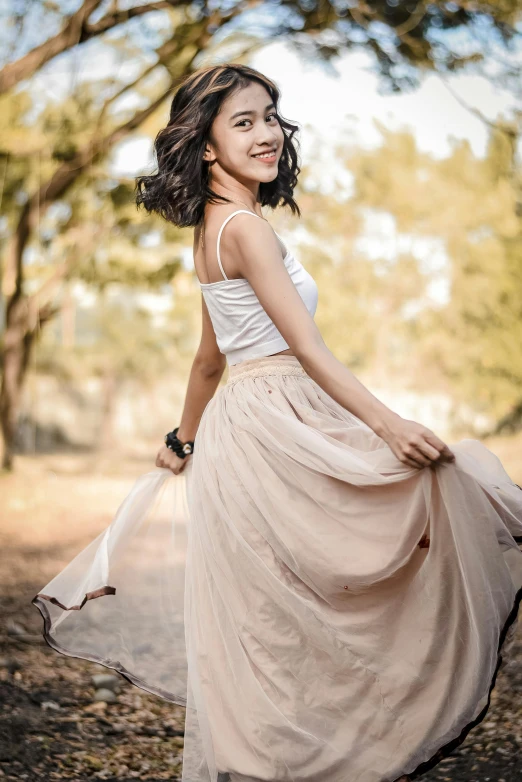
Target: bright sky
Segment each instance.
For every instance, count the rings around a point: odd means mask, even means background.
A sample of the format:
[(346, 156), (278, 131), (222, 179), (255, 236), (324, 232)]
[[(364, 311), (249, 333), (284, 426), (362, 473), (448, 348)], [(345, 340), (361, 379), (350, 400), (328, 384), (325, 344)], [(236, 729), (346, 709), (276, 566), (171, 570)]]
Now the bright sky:
[[(421, 149), (440, 157), (449, 154), (451, 138), (468, 139), (476, 155), (483, 155), (488, 132), (483, 122), (460, 104), (437, 75), (427, 75), (419, 89), (406, 94), (394, 95), (379, 94), (378, 77), (372, 71), (372, 58), (364, 51), (353, 51), (336, 61), (338, 76), (332, 75), (319, 65), (299, 59), (283, 41), (268, 46), (254, 56), (248, 63), (275, 81), (282, 93), (281, 110), (284, 117), (301, 125), (301, 149), (304, 163), (321, 162), (327, 178), (329, 165), (335, 162), (329, 153), (332, 141), (336, 142), (343, 137), (363, 146), (378, 146), (380, 135), (375, 126), (376, 119), (393, 129), (408, 127), (413, 132)], [(485, 78), (463, 74), (450, 77), (449, 83), (453, 91), (467, 104), (477, 109), (489, 119), (510, 113), (514, 105), (513, 96), (490, 85)], [(114, 158), (114, 173), (132, 175), (151, 163), (151, 143), (149, 139), (136, 138), (121, 144)]]
[[(376, 120), (389, 129), (410, 129), (421, 150), (442, 158), (450, 153), (452, 139), (467, 139), (477, 157), (484, 154), (488, 133), (486, 124), (463, 106), (455, 96), (490, 120), (512, 115), (516, 99), (508, 92), (492, 86), (486, 78), (462, 73), (447, 77), (451, 91), (437, 74), (425, 74), (419, 88), (408, 93), (386, 94), (381, 92), (372, 57), (365, 49), (354, 50), (335, 60), (332, 68), (298, 57), (286, 41), (277, 41), (256, 52), (247, 63), (275, 81), (282, 94), (280, 109), (284, 117), (299, 124), (302, 162), (313, 170), (315, 179), (326, 192), (344, 180), (335, 157), (334, 146), (345, 141), (351, 146), (373, 147), (381, 142)], [(422, 242), (411, 237), (398, 237), (391, 215), (374, 215), (358, 242), (358, 249), (371, 257), (395, 258), (405, 241), (413, 254), (438, 276), (432, 282), (428, 296), (442, 303), (449, 295), (449, 267), (445, 249), (427, 238)], [(120, 76), (132, 80), (139, 62), (123, 57), (93, 41), (64, 61), (59, 58), (41, 75), (33, 78), (33, 85), (58, 98), (71, 87), (71, 81), (101, 78), (116, 70)], [(112, 153), (110, 169), (114, 175), (134, 177), (140, 172), (153, 170), (152, 138), (138, 135), (120, 144)], [(183, 261), (188, 269), (193, 265), (191, 246), (187, 246)], [(299, 224), (295, 237), (288, 237), (291, 245), (304, 238)], [(211, 53), (205, 53), (198, 65), (215, 63)], [(220, 62), (227, 58), (226, 49), (220, 49)], [(348, 191), (352, 179), (347, 171), (345, 180)], [(135, 98), (131, 95), (125, 102), (134, 105)], [(165, 105), (165, 121), (169, 109)]]
[[(374, 123), (377, 119), (389, 129), (410, 128), (421, 150), (442, 158), (450, 153), (452, 139), (467, 139), (476, 155), (484, 155), (488, 134), (485, 123), (464, 107), (446, 86), (440, 75), (430, 74), (425, 76), (419, 89), (404, 94), (380, 94), (378, 76), (373, 71), (373, 59), (363, 50), (349, 52), (335, 63), (338, 76), (313, 62), (305, 63), (283, 41), (268, 46), (253, 57), (248, 63), (274, 80), (280, 89), (282, 96), (280, 109), (285, 118), (300, 125), (301, 156), (304, 164), (311, 164), (323, 190), (329, 190), (333, 183), (334, 171), (338, 186), (341, 179), (334, 153), (334, 145), (344, 138), (348, 143), (368, 147), (380, 144), (380, 134)], [(408, 237), (397, 237), (392, 215), (374, 215), (358, 242), (357, 248), (370, 257), (393, 258), (406, 242), (410, 251), (435, 275), (428, 288), (428, 297), (440, 303), (447, 301), (450, 291), (449, 266), (444, 247), (428, 238), (424, 242)], [(509, 116), (514, 106), (514, 99), (510, 93), (492, 87), (488, 80), (479, 76), (459, 74), (449, 77), (450, 88), (467, 105), (477, 109), (490, 121), (501, 115)], [(152, 164), (152, 140), (141, 137), (121, 144), (113, 158), (114, 174), (132, 176)], [(193, 264), (190, 247), (183, 261), (189, 269)], [(290, 243), (296, 243), (296, 238), (290, 236)], [(349, 188), (350, 178), (348, 173), (346, 183)]]

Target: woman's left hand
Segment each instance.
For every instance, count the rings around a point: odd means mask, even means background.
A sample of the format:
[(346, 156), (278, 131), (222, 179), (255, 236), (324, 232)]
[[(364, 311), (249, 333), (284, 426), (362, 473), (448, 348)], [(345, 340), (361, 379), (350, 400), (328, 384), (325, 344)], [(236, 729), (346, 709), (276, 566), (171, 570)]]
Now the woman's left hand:
[(164, 467), (169, 469), (176, 475), (180, 474), (185, 468), (188, 462), (192, 457), (191, 453), (184, 458), (178, 457), (172, 450), (165, 445), (162, 445), (156, 457), (156, 467)]

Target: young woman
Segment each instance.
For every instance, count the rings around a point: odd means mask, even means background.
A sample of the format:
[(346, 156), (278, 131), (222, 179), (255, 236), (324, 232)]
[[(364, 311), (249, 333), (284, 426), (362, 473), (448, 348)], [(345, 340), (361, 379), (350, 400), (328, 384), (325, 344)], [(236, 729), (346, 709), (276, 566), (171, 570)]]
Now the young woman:
[[(299, 169), (294, 137), (297, 127), (281, 118), (278, 87), (268, 78), (244, 65), (226, 64), (200, 69), (184, 81), (173, 98), (169, 122), (156, 138), (158, 173), (138, 178), (137, 202), (177, 225), (195, 227), (194, 263), (202, 294), (202, 334), (191, 372), (181, 421), (157, 453), (156, 470), (140, 479), (108, 530), (33, 600), (44, 616), (46, 640), (58, 651), (94, 660), (118, 671), (140, 687), (187, 707), (182, 782), (392, 782), (420, 777), (462, 742), (471, 728), (484, 718), (501, 658), (513, 639), (522, 591), (522, 493), (487, 447), (472, 439), (448, 446), (431, 430), (388, 409), (328, 350), (313, 320), (319, 295), (314, 280), (266, 219), (261, 208), (286, 205), (299, 214), (293, 195)], [(164, 554), (170, 545), (159, 523), (136, 544), (168, 475), (184, 473), (189, 518), (183, 589), (175, 585)], [(228, 380), (217, 390), (226, 367)]]

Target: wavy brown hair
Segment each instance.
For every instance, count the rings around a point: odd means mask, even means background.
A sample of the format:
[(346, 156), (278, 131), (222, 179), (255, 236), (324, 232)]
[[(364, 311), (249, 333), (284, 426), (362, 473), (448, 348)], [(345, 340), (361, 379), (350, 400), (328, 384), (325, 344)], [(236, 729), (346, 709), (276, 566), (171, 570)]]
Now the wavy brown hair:
[(242, 64), (228, 63), (198, 69), (182, 82), (172, 100), (168, 125), (155, 136), (154, 148), (158, 173), (136, 177), (135, 191), (137, 207), (143, 206), (149, 213), (157, 213), (179, 227), (195, 227), (202, 220), (206, 203), (232, 203), (229, 199), (214, 192), (209, 185), (209, 163), (202, 159), (212, 124), (226, 98), (255, 80), (265, 87), (275, 105), (277, 118), (283, 131), (284, 141), (276, 178), (268, 183), (260, 183), (260, 204), (275, 208), (279, 205), (288, 205), (293, 213), (302, 214), (293, 196), (300, 168), (298, 162), (298, 141), (293, 136), (300, 127), (283, 119), (278, 110), (280, 93), (275, 83), (258, 71)]

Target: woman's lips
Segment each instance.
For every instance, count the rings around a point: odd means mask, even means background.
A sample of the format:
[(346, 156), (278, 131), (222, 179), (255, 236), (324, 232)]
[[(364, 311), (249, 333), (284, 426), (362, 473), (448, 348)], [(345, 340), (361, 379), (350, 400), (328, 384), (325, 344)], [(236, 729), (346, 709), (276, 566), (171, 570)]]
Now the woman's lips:
[(253, 158), (260, 161), (264, 163), (270, 164), (276, 161), (276, 151), (274, 151), (267, 157), (256, 157), (254, 154)]

